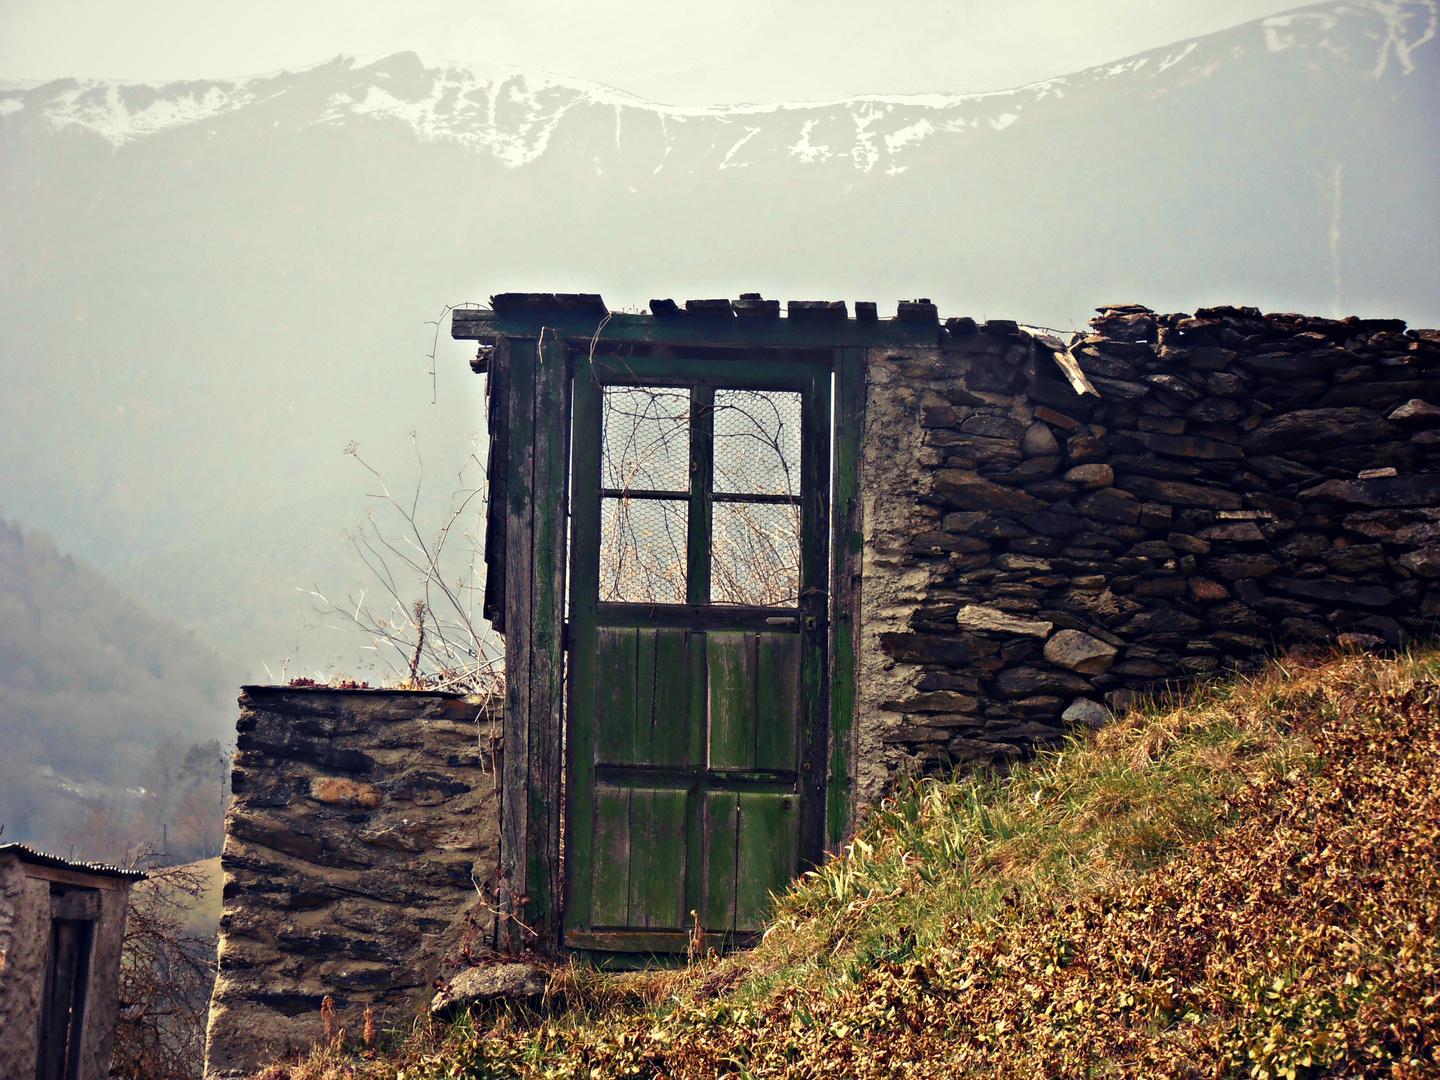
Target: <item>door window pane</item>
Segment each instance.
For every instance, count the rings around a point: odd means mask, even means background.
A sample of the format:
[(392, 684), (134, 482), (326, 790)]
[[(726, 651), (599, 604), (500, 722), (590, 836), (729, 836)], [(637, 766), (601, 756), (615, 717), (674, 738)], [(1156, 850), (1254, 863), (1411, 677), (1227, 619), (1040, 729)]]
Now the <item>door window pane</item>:
[(737, 502), (716, 502), (713, 507), (713, 527), (711, 551), (711, 599), (713, 603), (792, 607), (798, 605), (800, 558), (800, 507), (796, 505)]
[(603, 498), (601, 505), (601, 528), (599, 600), (603, 602), (625, 602), (683, 604), (686, 598), (688, 503), (676, 500), (618, 498)]
[(602, 457), (601, 486), (608, 489), (686, 492), (689, 488), (690, 394), (686, 388), (607, 386), (602, 391)]
[(714, 394), (714, 491), (723, 494), (774, 495), (798, 496), (800, 492), (800, 455), (801, 393), (788, 391), (719, 389)]

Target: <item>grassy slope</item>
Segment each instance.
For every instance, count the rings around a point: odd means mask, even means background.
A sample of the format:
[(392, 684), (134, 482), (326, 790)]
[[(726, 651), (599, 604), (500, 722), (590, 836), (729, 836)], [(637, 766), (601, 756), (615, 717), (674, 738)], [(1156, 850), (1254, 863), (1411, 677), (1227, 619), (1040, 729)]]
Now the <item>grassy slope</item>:
[(806, 878), (779, 903), (764, 945), (749, 954), (697, 963), (683, 971), (620, 980), (565, 968), (551, 982), (572, 1009), (550, 1021), (512, 1013), (415, 1035), (378, 1059), (325, 1050), (299, 1066), (274, 1067), (271, 1077), (578, 1076), (1187, 1076), (1440, 1075), (1433, 1045), (1440, 1020), (1440, 652), (1432, 650), (1393, 662), (1350, 656), (1200, 692), (1176, 708), (1145, 710), (998, 780), (922, 784), (880, 809), (847, 855)]

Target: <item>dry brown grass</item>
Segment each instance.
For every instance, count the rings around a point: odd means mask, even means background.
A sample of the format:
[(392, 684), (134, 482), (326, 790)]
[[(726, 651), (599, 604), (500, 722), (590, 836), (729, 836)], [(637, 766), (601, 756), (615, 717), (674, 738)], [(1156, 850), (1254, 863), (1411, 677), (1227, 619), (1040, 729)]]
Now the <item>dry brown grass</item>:
[[(574, 969), (558, 977), (577, 1010), (557, 1018), (507, 1014), (412, 1042), (389, 1059), (364, 1062), (355, 1076), (416, 1080), (449, 1077), (1089, 1077), (1094, 1076), (1279, 1077), (1440, 1075), (1434, 1044), (1440, 1018), (1440, 655), (1432, 650), (1394, 661), (1352, 655), (1276, 669), (1262, 677), (1204, 690), (1177, 706), (1137, 711), (1099, 734), (1000, 779), (922, 784), (880, 808), (849, 854), (809, 876), (779, 903), (767, 941), (752, 953), (625, 981)], [(323, 1072), (292, 1072), (288, 1080), (322, 1080)]]

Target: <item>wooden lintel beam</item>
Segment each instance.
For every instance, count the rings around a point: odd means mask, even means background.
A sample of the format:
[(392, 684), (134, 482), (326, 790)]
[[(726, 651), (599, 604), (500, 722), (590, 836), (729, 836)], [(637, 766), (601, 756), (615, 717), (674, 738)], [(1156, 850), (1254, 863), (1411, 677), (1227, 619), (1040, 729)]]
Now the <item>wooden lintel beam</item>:
[(923, 320), (769, 319), (676, 314), (670, 317), (617, 313), (600, 316), (588, 312), (530, 310), (508, 313), (462, 308), (452, 312), (452, 339), (492, 343), (501, 335), (520, 340), (538, 340), (542, 329), (553, 332), (573, 348), (588, 350), (592, 341), (603, 345), (628, 344), (762, 348), (903, 347), (907, 346), (934, 347), (939, 342), (940, 324)]

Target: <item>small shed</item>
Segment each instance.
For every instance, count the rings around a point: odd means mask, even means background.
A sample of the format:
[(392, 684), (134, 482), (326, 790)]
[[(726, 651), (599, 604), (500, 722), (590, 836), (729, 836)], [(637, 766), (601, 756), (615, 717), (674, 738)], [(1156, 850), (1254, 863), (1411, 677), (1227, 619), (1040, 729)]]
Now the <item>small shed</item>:
[(146, 875), (110, 866), (72, 862), (14, 843), (0, 846), (0, 1033), (0, 1077), (22, 1080), (100, 1080), (108, 1074), (117, 1006), (121, 955), (130, 886)]

